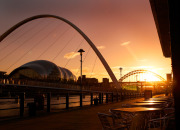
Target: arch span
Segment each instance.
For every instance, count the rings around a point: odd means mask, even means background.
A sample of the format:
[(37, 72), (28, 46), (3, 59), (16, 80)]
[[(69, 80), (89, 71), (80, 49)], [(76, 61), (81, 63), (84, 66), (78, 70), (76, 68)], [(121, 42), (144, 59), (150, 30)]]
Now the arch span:
[(0, 37), (0, 42), (4, 39), (11, 33), (18, 28), (24, 24), (33, 20), (43, 18), (53, 18), (58, 19), (68, 24), (72, 27), (78, 32), (80, 33), (83, 38), (84, 38), (94, 51), (104, 66), (106, 70), (111, 78), (113, 82), (117, 89), (118, 88), (120, 87), (116, 78), (114, 74), (110, 68), (108, 64), (102, 55), (90, 39), (75, 25), (71, 22), (67, 20), (66, 19), (55, 15), (44, 14), (42, 15), (38, 15), (30, 17), (18, 23), (12, 27), (3, 34)]
[(165, 81), (165, 79), (159, 75), (151, 71), (147, 70), (140, 69), (142, 70), (135, 70), (130, 72), (126, 74), (118, 80), (121, 82), (125, 79), (133, 75), (143, 73), (149, 73), (153, 75), (162, 81)]

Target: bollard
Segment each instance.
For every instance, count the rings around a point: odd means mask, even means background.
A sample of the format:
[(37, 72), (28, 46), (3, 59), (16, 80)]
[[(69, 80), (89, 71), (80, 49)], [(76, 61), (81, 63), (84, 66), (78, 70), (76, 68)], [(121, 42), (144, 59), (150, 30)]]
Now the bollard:
[(24, 101), (25, 93), (21, 93), (19, 97), (20, 97), (20, 117), (23, 117), (24, 113)]
[(96, 97), (94, 100), (94, 104), (95, 106), (98, 105), (98, 100), (100, 100)]
[(34, 98), (34, 101), (36, 105), (36, 110), (43, 110), (44, 108), (44, 96), (43, 95), (39, 93), (40, 94), (36, 94)]
[(47, 112), (50, 112), (50, 103), (51, 97), (51, 93), (47, 93)]
[(29, 116), (35, 116), (36, 114), (36, 103), (34, 102), (29, 102), (31, 103), (27, 103), (27, 105), (29, 109), (28, 108)]

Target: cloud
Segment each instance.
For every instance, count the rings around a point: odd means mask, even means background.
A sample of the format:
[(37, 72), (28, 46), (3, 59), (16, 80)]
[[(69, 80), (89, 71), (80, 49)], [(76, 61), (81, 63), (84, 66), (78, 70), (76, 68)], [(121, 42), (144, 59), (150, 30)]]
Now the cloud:
[(130, 41), (126, 41), (128, 42), (121, 43), (121, 46), (125, 46), (126, 47), (128, 51), (132, 56), (135, 60), (138, 60), (137, 56), (135, 54), (132, 49), (128, 46), (126, 46), (130, 44)]
[(129, 42), (131, 41), (126, 41), (128, 42), (121, 43), (121, 46), (125, 46), (131, 43)]
[(105, 46), (97, 46), (98, 49), (105, 49)]
[(77, 52), (71, 52), (69, 53), (68, 53), (64, 55), (64, 58), (68, 59), (72, 59), (79, 55), (79, 53)]

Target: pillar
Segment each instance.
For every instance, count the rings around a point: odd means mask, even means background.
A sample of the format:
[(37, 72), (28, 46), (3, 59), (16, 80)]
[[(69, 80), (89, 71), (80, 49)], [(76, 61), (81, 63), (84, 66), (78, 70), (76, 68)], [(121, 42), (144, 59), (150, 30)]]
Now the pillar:
[(47, 93), (47, 112), (50, 112), (50, 108), (51, 106), (50, 107), (51, 103), (50, 100), (51, 102), (51, 93)]

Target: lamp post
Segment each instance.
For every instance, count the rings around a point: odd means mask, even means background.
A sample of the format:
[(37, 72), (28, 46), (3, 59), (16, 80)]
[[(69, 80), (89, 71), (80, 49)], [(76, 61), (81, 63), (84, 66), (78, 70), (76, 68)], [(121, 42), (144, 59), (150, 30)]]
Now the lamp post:
[(82, 89), (82, 53), (86, 51), (82, 50), (84, 49), (80, 49), (78, 52), (80, 53), (80, 58), (81, 70), (81, 91)]
[(82, 107), (83, 106), (82, 101), (82, 95), (83, 97), (82, 92), (82, 53), (85, 52), (83, 49), (81, 49), (78, 51), (80, 54), (81, 59), (80, 57), (81, 70), (81, 82), (80, 87), (81, 87), (80, 100), (80, 107)]

